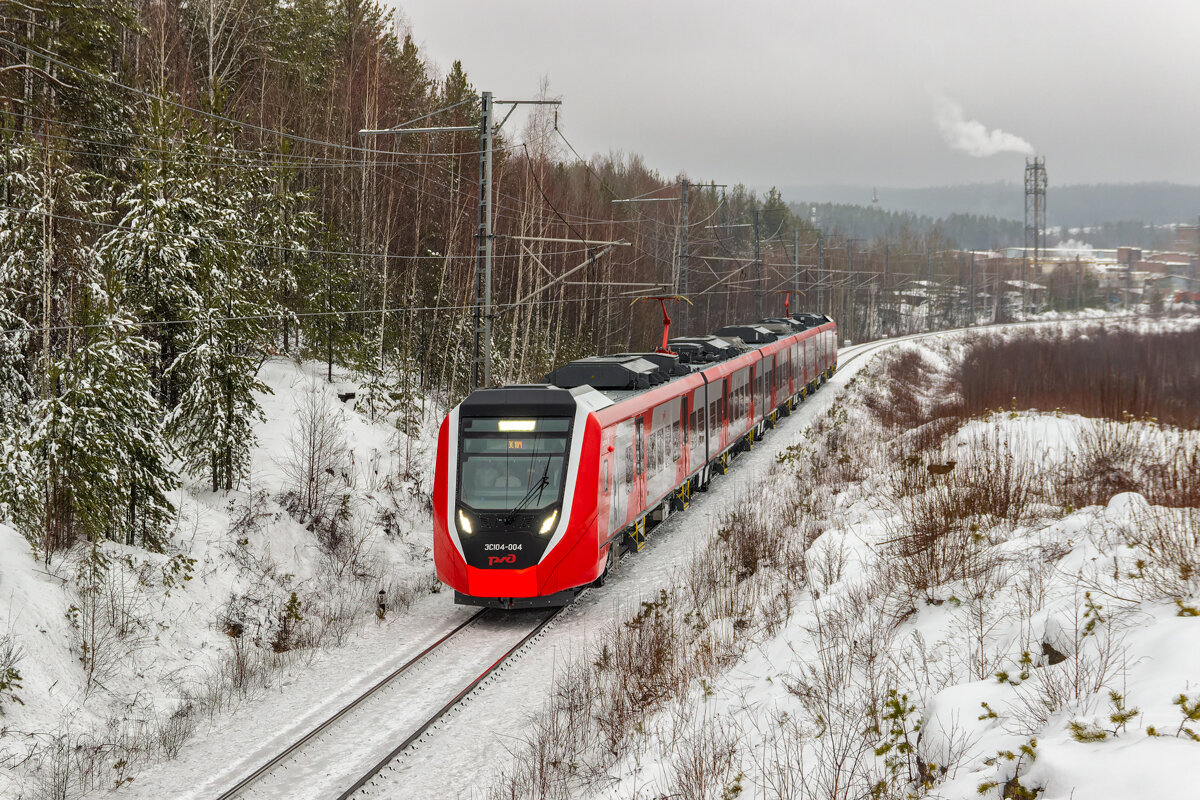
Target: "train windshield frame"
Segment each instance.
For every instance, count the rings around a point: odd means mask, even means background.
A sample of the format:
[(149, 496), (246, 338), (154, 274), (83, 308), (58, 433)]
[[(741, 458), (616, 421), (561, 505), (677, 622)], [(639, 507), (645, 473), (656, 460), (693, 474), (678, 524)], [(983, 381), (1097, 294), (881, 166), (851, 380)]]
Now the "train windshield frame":
[(573, 419), (565, 417), (533, 417), (518, 419), (471, 417), (461, 420), (457, 490), (459, 504), (475, 511), (487, 512), (519, 510), (533, 512), (544, 511), (560, 503), (564, 493)]

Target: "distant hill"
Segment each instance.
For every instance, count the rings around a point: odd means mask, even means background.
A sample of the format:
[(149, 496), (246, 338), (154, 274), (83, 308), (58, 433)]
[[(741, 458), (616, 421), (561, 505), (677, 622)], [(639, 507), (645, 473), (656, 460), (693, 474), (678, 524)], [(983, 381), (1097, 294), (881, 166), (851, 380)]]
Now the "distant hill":
[[(1050, 226), (1091, 227), (1105, 222), (1140, 221), (1150, 225), (1195, 224), (1200, 213), (1200, 186), (1165, 183), (1102, 184), (1055, 186), (1051, 180), (1047, 195), (1047, 221)], [(1024, 221), (1024, 193), (1021, 184), (999, 182), (994, 183), (922, 188), (877, 188), (879, 203), (873, 207), (889, 211), (902, 211), (933, 218), (945, 218), (957, 213)], [(873, 186), (794, 186), (779, 188), (786, 201), (800, 205), (826, 203), (871, 206)]]
[[(792, 212), (805, 219), (810, 219), (814, 208), (818, 226), (826, 232), (861, 239), (897, 242), (913, 236), (920, 237), (934, 233), (960, 247), (976, 249), (998, 248), (1024, 245), (1024, 225), (1022, 221), (987, 215), (956, 213), (937, 218), (908, 211), (890, 210), (879, 206), (843, 203), (805, 203), (791, 205)], [(1111, 248), (1128, 245), (1152, 249), (1164, 249), (1172, 246), (1173, 230), (1165, 225), (1151, 226), (1139, 221), (1093, 223), (1073, 233), (1053, 227), (1047, 238), (1047, 244), (1054, 245), (1067, 240), (1084, 242), (1096, 248)]]

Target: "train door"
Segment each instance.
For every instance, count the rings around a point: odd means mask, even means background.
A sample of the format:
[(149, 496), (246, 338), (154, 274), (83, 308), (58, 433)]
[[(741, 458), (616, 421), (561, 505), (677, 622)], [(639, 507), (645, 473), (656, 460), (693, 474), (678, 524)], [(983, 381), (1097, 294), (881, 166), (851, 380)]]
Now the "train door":
[(692, 394), (691, 412), (691, 432), (688, 468), (690, 472), (695, 470), (706, 460), (707, 452), (707, 425), (708, 415), (705, 403), (705, 388), (701, 387)]
[(630, 494), (631, 504), (635, 514), (641, 512), (646, 503), (646, 423), (642, 420), (642, 416), (638, 415), (634, 422), (634, 488)]
[(773, 394), (774, 390), (773, 386), (776, 357), (772, 355), (768, 355), (759, 361), (758, 368), (762, 374), (759, 383), (761, 387), (759, 394), (759, 404), (755, 411), (756, 418), (764, 416), (767, 410), (773, 406), (774, 400)]
[(635, 425), (631, 419), (617, 424), (613, 445), (614, 449), (611, 468), (613, 488), (610, 497), (609, 536), (623, 528), (628, 522), (630, 509), (638, 507), (634, 494), (636, 490), (638, 473), (635, 464), (637, 453), (635, 438)]
[(680, 422), (680, 399), (669, 400), (658, 406), (651, 412), (649, 430), (647, 441), (646, 495), (645, 500), (647, 504), (657, 500), (665, 495), (674, 487), (679, 468), (680, 452), (679, 441), (681, 437)]

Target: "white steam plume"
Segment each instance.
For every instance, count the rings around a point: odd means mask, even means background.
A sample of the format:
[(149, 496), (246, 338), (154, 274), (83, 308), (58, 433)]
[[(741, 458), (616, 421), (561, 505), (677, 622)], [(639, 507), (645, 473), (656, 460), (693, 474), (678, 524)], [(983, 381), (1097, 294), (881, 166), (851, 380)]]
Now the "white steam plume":
[(938, 95), (934, 100), (935, 106), (935, 120), (947, 144), (974, 157), (985, 157), (1004, 152), (1011, 152), (1034, 155), (1035, 151), (1032, 145), (1023, 138), (999, 129), (990, 130), (982, 123), (977, 120), (965, 118), (961, 105), (948, 97)]

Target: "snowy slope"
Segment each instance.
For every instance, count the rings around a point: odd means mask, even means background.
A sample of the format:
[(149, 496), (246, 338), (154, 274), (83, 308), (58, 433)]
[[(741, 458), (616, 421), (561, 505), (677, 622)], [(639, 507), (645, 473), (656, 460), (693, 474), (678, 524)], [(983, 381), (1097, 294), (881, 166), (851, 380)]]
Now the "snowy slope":
[[(419, 646), (459, 616), (436, 595), (427, 539), (429, 468), (435, 414), (430, 408), (422, 437), (403, 448), (389, 419), (370, 420), (336, 395), (356, 388), (350, 379), (326, 386), (320, 366), (273, 359), (260, 374), (273, 393), (260, 396), (267, 421), (257, 427), (250, 479), (233, 492), (213, 493), (204, 480), (191, 480), (171, 498), (179, 513), (166, 554), (156, 554), (111, 542), (80, 548), (46, 566), (35, 559), (28, 543), (9, 527), (0, 525), (0, 633), (16, 644), (20, 702), (0, 698), (0, 797), (34, 797), (112, 789), (163, 797), (224, 765), (241, 766), (237, 756), (275, 748), (275, 737), (288, 737), (378, 671), (389, 669), (406, 651), (406, 643)], [(338, 550), (289, 510), (289, 461), (299, 411), (310, 398), (338, 428), (346, 450), (329, 490), (342, 509)], [(392, 612), (382, 621), (375, 619), (376, 593), (383, 588)], [(288, 641), (282, 643), (281, 624), (294, 591), (297, 619), (289, 620)], [(180, 755), (162, 771), (140, 772), (148, 764)], [(295, 684), (293, 705), (281, 706), (277, 698)], [(84, 572), (100, 576), (88, 585), (80, 577)]]
[[(395, 771), (390, 797), (413, 785), (435, 791), (432, 775), (447, 775), (449, 751), (461, 752), (464, 732), (485, 736), (464, 753), (477, 765), (500, 749), (513, 752), (508, 781), (490, 782), (478, 772), (451, 777), (453, 792), (491, 797), (510, 792), (549, 797), (766, 797), (857, 796), (877, 785), (884, 796), (997, 797), (1017, 784), (1054, 798), (1193, 797), (1200, 777), (1200, 746), (1187, 731), (1200, 735), (1200, 621), (1194, 616), (1200, 584), (1196, 571), (1172, 577), (1172, 557), (1200, 563), (1200, 515), (1149, 506), (1139, 494), (1118, 494), (1104, 505), (1075, 509), (1035, 496), (1018, 519), (980, 519), (973, 555), (986, 567), (912, 595), (890, 552), (906, 524), (894, 495), (897, 480), (880, 443), (887, 439), (860, 405), (863, 395), (880, 390), (873, 376), (854, 382), (848, 370), (837, 382), (852, 386), (831, 414), (832, 396), (823, 396), (821, 435), (798, 437), (803, 428), (783, 426), (767, 444), (775, 454), (797, 442), (800, 462), (829, 453), (830, 442), (839, 442), (844, 483), (817, 487), (819, 534), (808, 550), (808, 590), (794, 598), (786, 615), (772, 617), (766, 605), (751, 615), (736, 663), (710, 673), (631, 728), (615, 759), (605, 748), (543, 752), (538, 734), (569, 717), (559, 704), (557, 715), (535, 714), (533, 727), (510, 713), (525, 686), (588, 669), (606, 643), (604, 625), (584, 620), (591, 596), (547, 640)], [(1006, 413), (971, 422), (927, 459), (930, 463), (1002, 452), (1049, 475), (1074, 459), (1093, 422), (1070, 414)], [(723, 507), (747, 497), (722, 488), (699, 513), (665, 535), (652, 559), (633, 563), (626, 590), (635, 603), (608, 602), (609, 612), (632, 623), (638, 600), (653, 599), (658, 586), (672, 587), (667, 608), (687, 608), (686, 561), (707, 558)], [(794, 490), (788, 470), (770, 470), (757, 451), (742, 463), (742, 479), (762, 483), (757, 496), (766, 508)], [(1170, 448), (1180, 440), (1151, 423), (1129, 423), (1141, 447)], [(1185, 552), (1165, 557), (1144, 539), (1157, 525)], [(944, 364), (961, 345), (951, 342), (929, 357)], [(695, 622), (722, 642), (724, 621)], [(634, 573), (642, 565), (654, 578)]]

